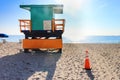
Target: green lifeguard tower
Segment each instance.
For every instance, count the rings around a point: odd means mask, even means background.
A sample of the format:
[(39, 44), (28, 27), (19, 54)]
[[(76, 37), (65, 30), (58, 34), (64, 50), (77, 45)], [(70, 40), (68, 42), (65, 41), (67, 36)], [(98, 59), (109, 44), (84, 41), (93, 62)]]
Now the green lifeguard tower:
[(64, 31), (65, 20), (63, 19), (55, 19), (55, 14), (62, 14), (63, 12), (63, 5), (20, 5), (20, 8), (26, 9), (26, 10), (30, 11), (31, 19), (31, 20), (24, 19), (20, 20), (19, 19), (20, 25), (20, 31), (24, 33), (25, 37), (25, 39), (23, 39), (23, 48), (26, 53), (29, 49), (33, 50), (43, 48), (48, 48), (46, 49), (52, 48), (59, 49), (59, 52), (63, 51), (62, 50), (62, 34)]

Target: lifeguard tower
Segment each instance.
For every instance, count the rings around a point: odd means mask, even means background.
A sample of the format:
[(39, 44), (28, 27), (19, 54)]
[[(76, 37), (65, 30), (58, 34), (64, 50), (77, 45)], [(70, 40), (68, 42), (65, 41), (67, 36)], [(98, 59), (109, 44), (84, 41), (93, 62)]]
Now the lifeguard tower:
[(30, 50), (34, 50), (44, 48), (49, 49), (51, 48), (58, 49), (59, 52), (62, 52), (62, 35), (64, 31), (65, 21), (64, 19), (55, 19), (55, 14), (62, 14), (63, 12), (63, 5), (20, 5), (20, 8), (26, 9), (26, 10), (30, 11), (31, 19), (31, 20), (24, 19), (20, 20), (19, 19), (20, 25), (20, 31), (25, 34), (25, 39), (23, 39), (23, 46), (24, 52), (28, 52)]

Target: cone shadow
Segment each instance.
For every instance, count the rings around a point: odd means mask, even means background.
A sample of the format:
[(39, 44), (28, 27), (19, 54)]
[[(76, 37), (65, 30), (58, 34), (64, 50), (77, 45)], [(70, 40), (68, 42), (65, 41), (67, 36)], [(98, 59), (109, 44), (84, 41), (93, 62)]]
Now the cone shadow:
[(86, 72), (88, 76), (90, 79), (90, 80), (94, 80), (94, 76), (91, 71), (92, 70), (86, 70)]

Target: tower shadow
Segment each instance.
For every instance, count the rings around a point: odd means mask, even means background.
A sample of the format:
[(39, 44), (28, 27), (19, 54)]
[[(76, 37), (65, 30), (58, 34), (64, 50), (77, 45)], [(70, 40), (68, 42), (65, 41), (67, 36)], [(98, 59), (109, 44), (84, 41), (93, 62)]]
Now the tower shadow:
[(86, 70), (86, 72), (88, 76), (90, 79), (90, 80), (94, 80), (94, 76), (91, 71), (92, 70)]
[[(0, 58), (0, 79), (3, 80), (29, 80), (30, 77), (37, 72), (40, 74), (37, 74), (37, 78), (32, 80), (41, 80), (40, 77), (41, 76), (42, 76), (47, 80), (52, 80), (52, 78), (53, 78), (56, 67), (56, 63), (59, 59), (61, 55), (62, 54), (57, 54), (53, 53), (55, 54), (41, 53), (38, 54), (34, 53), (36, 54), (24, 53), (18, 53), (14, 55), (11, 55), (3, 57)], [(46, 76), (42, 75), (42, 73), (45, 73), (46, 71)]]

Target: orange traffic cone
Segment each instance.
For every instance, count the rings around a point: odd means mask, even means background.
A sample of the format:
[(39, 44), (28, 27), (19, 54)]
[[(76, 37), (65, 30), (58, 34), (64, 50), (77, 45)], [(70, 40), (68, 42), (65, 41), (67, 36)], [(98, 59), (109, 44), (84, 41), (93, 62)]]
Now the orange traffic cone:
[(87, 56), (85, 60), (84, 68), (85, 67), (84, 69), (89, 70), (91, 70), (90, 66), (90, 62), (88, 56)]

